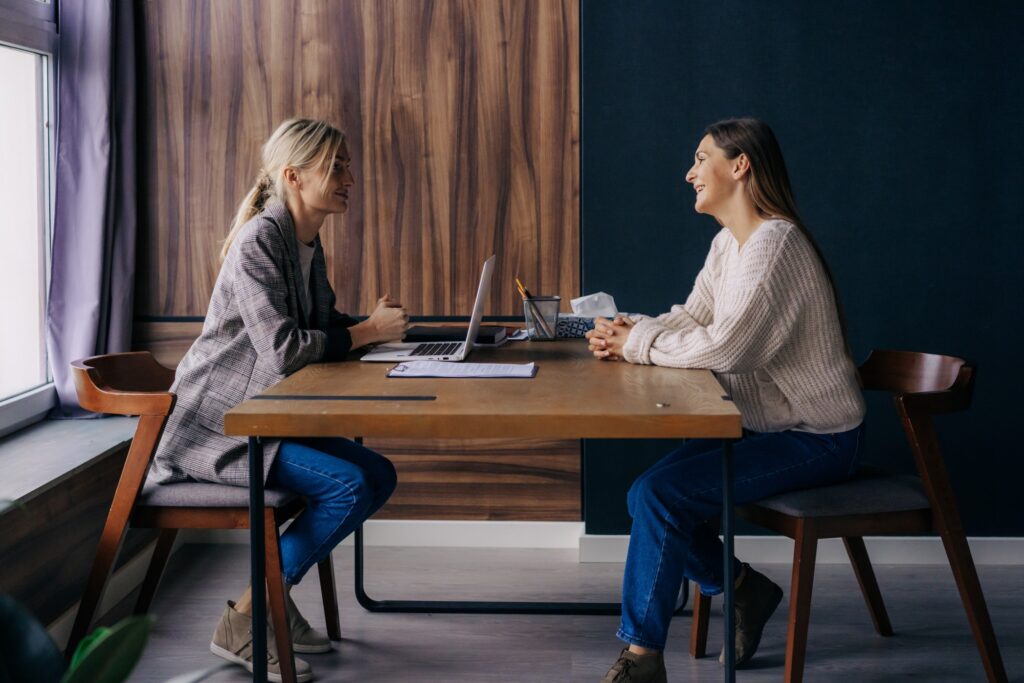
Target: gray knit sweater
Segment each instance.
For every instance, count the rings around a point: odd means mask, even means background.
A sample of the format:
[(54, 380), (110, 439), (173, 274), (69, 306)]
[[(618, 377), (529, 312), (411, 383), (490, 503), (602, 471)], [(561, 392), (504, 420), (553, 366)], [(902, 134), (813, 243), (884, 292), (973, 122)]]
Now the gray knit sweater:
[(863, 421), (865, 408), (854, 365), (845, 348), (831, 286), (812, 245), (797, 227), (786, 221), (772, 219), (762, 224), (741, 248), (729, 229), (722, 229), (714, 239), (706, 261), (685, 304), (673, 306), (670, 312), (654, 318), (639, 315), (623, 351), (625, 360), (634, 363), (683, 368), (705, 368), (713, 371), (741, 411), (745, 428), (763, 433), (793, 429), (818, 433), (832, 433), (852, 429)]

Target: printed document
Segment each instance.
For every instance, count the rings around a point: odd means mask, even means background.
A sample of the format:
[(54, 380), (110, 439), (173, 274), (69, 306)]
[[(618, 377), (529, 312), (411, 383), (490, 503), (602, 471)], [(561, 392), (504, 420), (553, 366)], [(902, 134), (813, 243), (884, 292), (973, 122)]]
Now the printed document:
[(534, 363), (518, 364), (474, 363), (456, 363), (433, 361), (409, 361), (398, 364), (388, 372), (387, 377), (430, 377), (453, 378), (532, 378), (536, 373), (537, 369)]

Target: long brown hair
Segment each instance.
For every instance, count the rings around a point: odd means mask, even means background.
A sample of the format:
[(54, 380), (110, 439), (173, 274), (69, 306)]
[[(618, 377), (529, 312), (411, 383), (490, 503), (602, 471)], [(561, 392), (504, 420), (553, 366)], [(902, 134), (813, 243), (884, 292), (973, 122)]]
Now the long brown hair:
[(795, 225), (803, 234), (814, 250), (829, 280), (845, 344), (849, 353), (846, 318), (832, 271), (819, 246), (800, 216), (792, 190), (782, 151), (772, 130), (765, 122), (755, 118), (732, 118), (713, 123), (705, 129), (705, 135), (710, 135), (728, 159), (733, 160), (743, 153), (747, 156), (750, 166), (746, 186), (748, 194), (759, 214), (766, 218), (781, 218)]

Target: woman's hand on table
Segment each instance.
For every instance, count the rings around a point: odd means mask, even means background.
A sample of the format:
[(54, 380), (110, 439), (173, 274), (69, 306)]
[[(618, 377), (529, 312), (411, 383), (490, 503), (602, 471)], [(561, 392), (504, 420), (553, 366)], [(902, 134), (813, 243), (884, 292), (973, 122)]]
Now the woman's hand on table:
[(621, 360), (623, 356), (623, 348), (635, 323), (631, 319), (621, 316), (617, 316), (612, 320), (601, 317), (595, 318), (595, 328), (587, 332), (585, 336), (588, 341), (588, 348), (598, 360)]
[(399, 302), (391, 300), (387, 294), (378, 300), (376, 307), (367, 319), (349, 328), (352, 340), (352, 348), (358, 348), (369, 344), (401, 340), (409, 325), (409, 315)]
[(376, 332), (374, 341), (380, 342), (401, 341), (409, 325), (409, 315), (399, 302), (392, 300), (387, 294), (378, 300), (376, 307), (367, 320), (374, 326)]

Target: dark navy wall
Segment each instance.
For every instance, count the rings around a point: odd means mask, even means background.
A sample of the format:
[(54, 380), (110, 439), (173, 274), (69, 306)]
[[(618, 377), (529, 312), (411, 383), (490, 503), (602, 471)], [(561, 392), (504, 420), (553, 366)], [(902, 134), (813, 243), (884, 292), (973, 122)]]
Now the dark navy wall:
[[(582, 0), (583, 289), (613, 293), (621, 310), (658, 313), (685, 299), (718, 225), (692, 211), (693, 192), (683, 179), (704, 126), (720, 118), (749, 114), (769, 121), (781, 142), (802, 214), (831, 262), (849, 321), (851, 347), (859, 363), (874, 346), (959, 354), (979, 363), (973, 410), (937, 423), (967, 531), (973, 535), (1024, 535), (1024, 446), (1015, 428), (1024, 421), (1021, 326), (1024, 290), (1024, 67), (1019, 46), (1024, 32), (1024, 4), (1008, 2), (973, 6), (962, 2), (744, 2), (702, 3)], [(585, 510), (588, 533), (627, 533), (625, 493), (632, 478), (672, 445), (668, 442), (587, 442), (585, 446)], [(889, 401), (869, 399), (868, 461), (913, 467)]]

